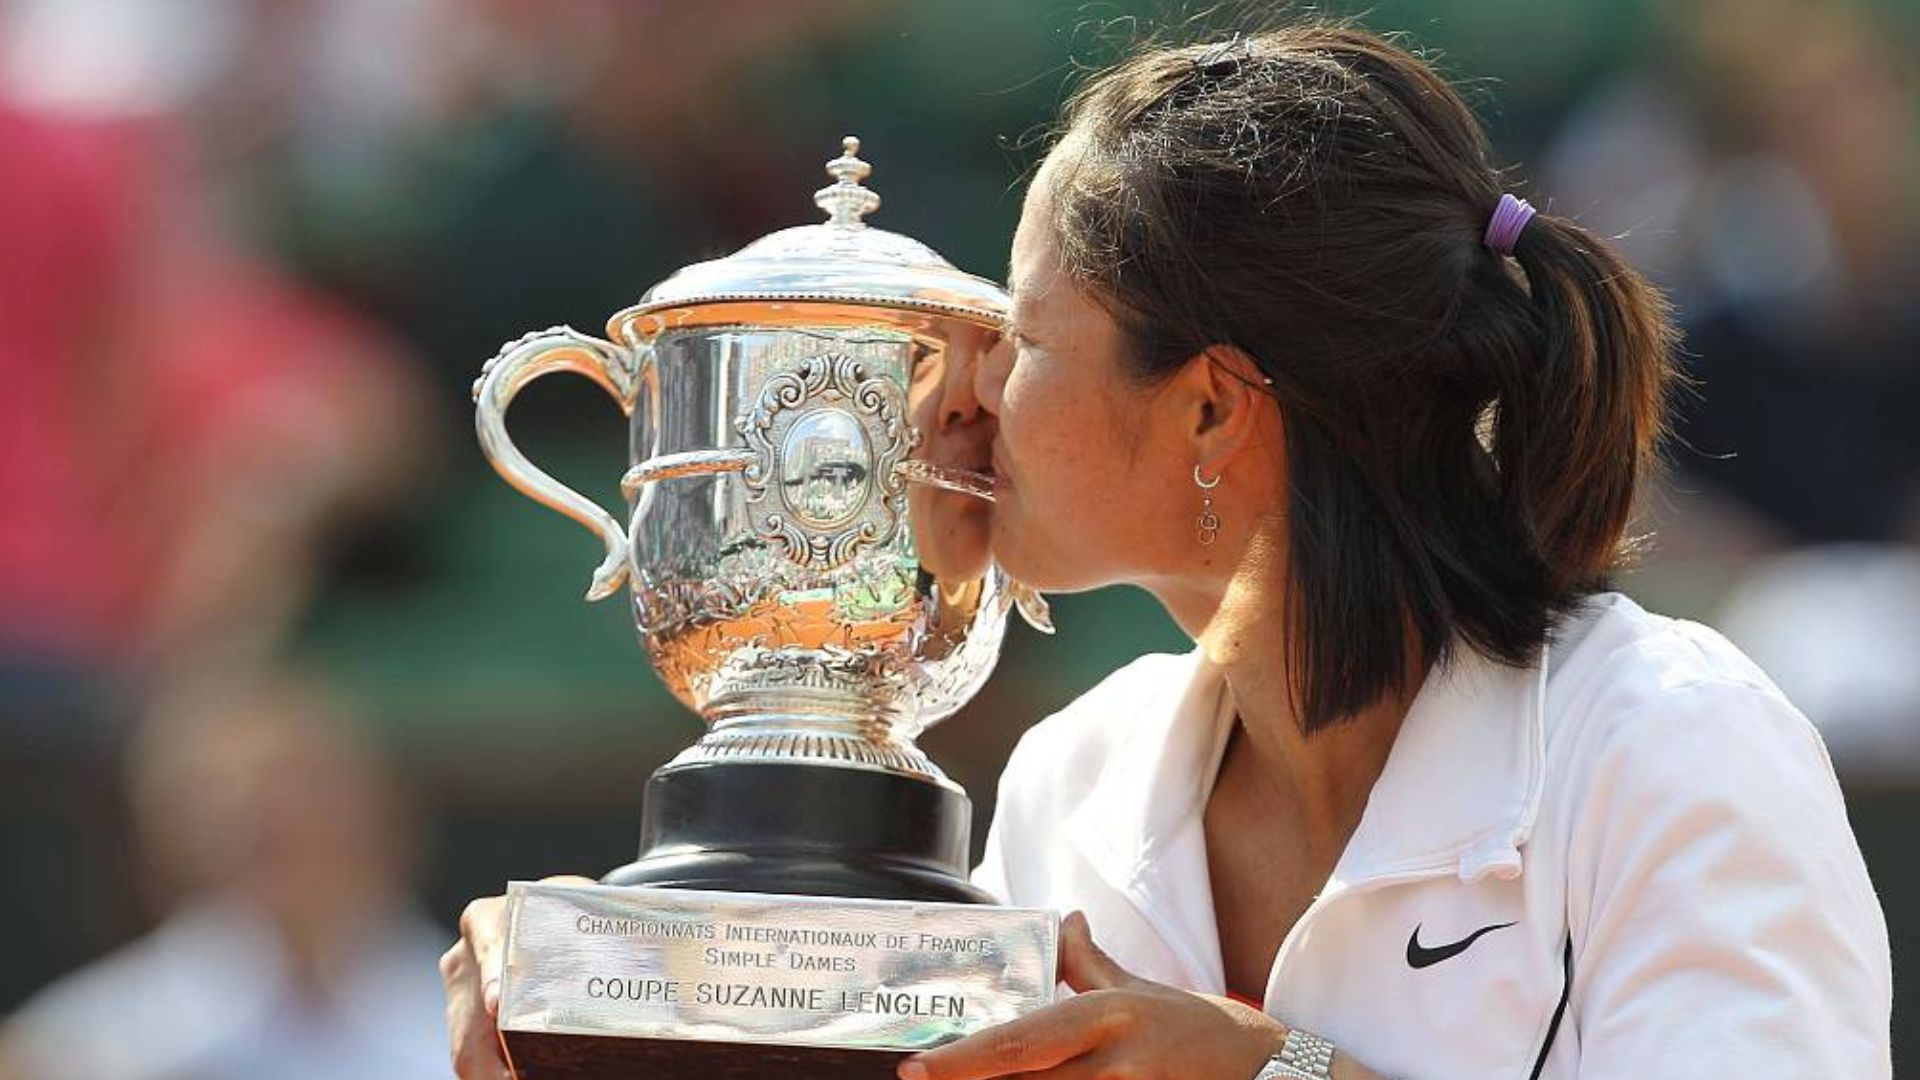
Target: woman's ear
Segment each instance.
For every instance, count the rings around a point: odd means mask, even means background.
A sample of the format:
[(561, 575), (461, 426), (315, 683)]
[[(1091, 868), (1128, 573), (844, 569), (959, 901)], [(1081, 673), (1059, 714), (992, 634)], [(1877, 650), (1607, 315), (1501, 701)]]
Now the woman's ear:
[(1271, 391), (1271, 381), (1247, 353), (1231, 345), (1214, 345), (1190, 358), (1176, 378), (1176, 391), (1181, 397), (1180, 412), (1186, 419), (1187, 435), (1194, 447), (1194, 459), (1204, 474), (1218, 476), (1242, 453), (1268, 444), (1278, 431), (1278, 412)]

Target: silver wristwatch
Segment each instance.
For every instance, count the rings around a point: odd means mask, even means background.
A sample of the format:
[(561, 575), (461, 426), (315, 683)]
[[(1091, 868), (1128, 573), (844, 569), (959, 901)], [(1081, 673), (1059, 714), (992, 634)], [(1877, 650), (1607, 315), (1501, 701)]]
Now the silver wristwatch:
[(1252, 1080), (1328, 1080), (1335, 1049), (1330, 1041), (1296, 1028), (1290, 1028), (1280, 1051), (1267, 1061)]

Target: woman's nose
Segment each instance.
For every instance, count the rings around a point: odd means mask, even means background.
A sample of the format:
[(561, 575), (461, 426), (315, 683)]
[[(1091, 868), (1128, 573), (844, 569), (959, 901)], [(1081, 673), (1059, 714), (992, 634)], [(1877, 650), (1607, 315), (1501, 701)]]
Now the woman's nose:
[(970, 423), (979, 418), (981, 408), (975, 386), (976, 371), (981, 361), (982, 346), (967, 347), (963, 344), (949, 352), (941, 382), (938, 421), (942, 430)]
[(999, 417), (1004, 388), (1012, 367), (1015, 351), (1010, 335), (1002, 334), (995, 337), (973, 366), (973, 394), (980, 408), (993, 417)]

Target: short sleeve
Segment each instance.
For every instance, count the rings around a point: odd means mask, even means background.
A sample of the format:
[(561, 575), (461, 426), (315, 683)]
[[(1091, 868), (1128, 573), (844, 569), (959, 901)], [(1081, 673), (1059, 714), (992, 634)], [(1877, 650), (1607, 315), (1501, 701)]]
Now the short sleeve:
[(1890, 966), (1886, 928), (1824, 747), (1809, 722), (1770, 688), (1731, 682), (1700, 682), (1667, 690), (1602, 730), (1569, 850), (1569, 918), (1574, 953), (1569, 1016), (1577, 1034), (1581, 1077), (1686, 1077), (1717, 1076), (1872, 1077), (1889, 1075)]

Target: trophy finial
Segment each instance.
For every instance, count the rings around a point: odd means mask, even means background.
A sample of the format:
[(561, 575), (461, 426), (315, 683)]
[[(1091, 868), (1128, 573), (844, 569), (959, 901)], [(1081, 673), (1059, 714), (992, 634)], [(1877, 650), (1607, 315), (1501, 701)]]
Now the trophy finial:
[(858, 157), (860, 142), (857, 136), (849, 135), (843, 138), (843, 155), (826, 164), (826, 172), (837, 182), (816, 192), (814, 200), (818, 206), (829, 214), (828, 224), (849, 228), (855, 228), (865, 225), (861, 218), (879, 207), (880, 197), (860, 183), (873, 172), (871, 165)]

